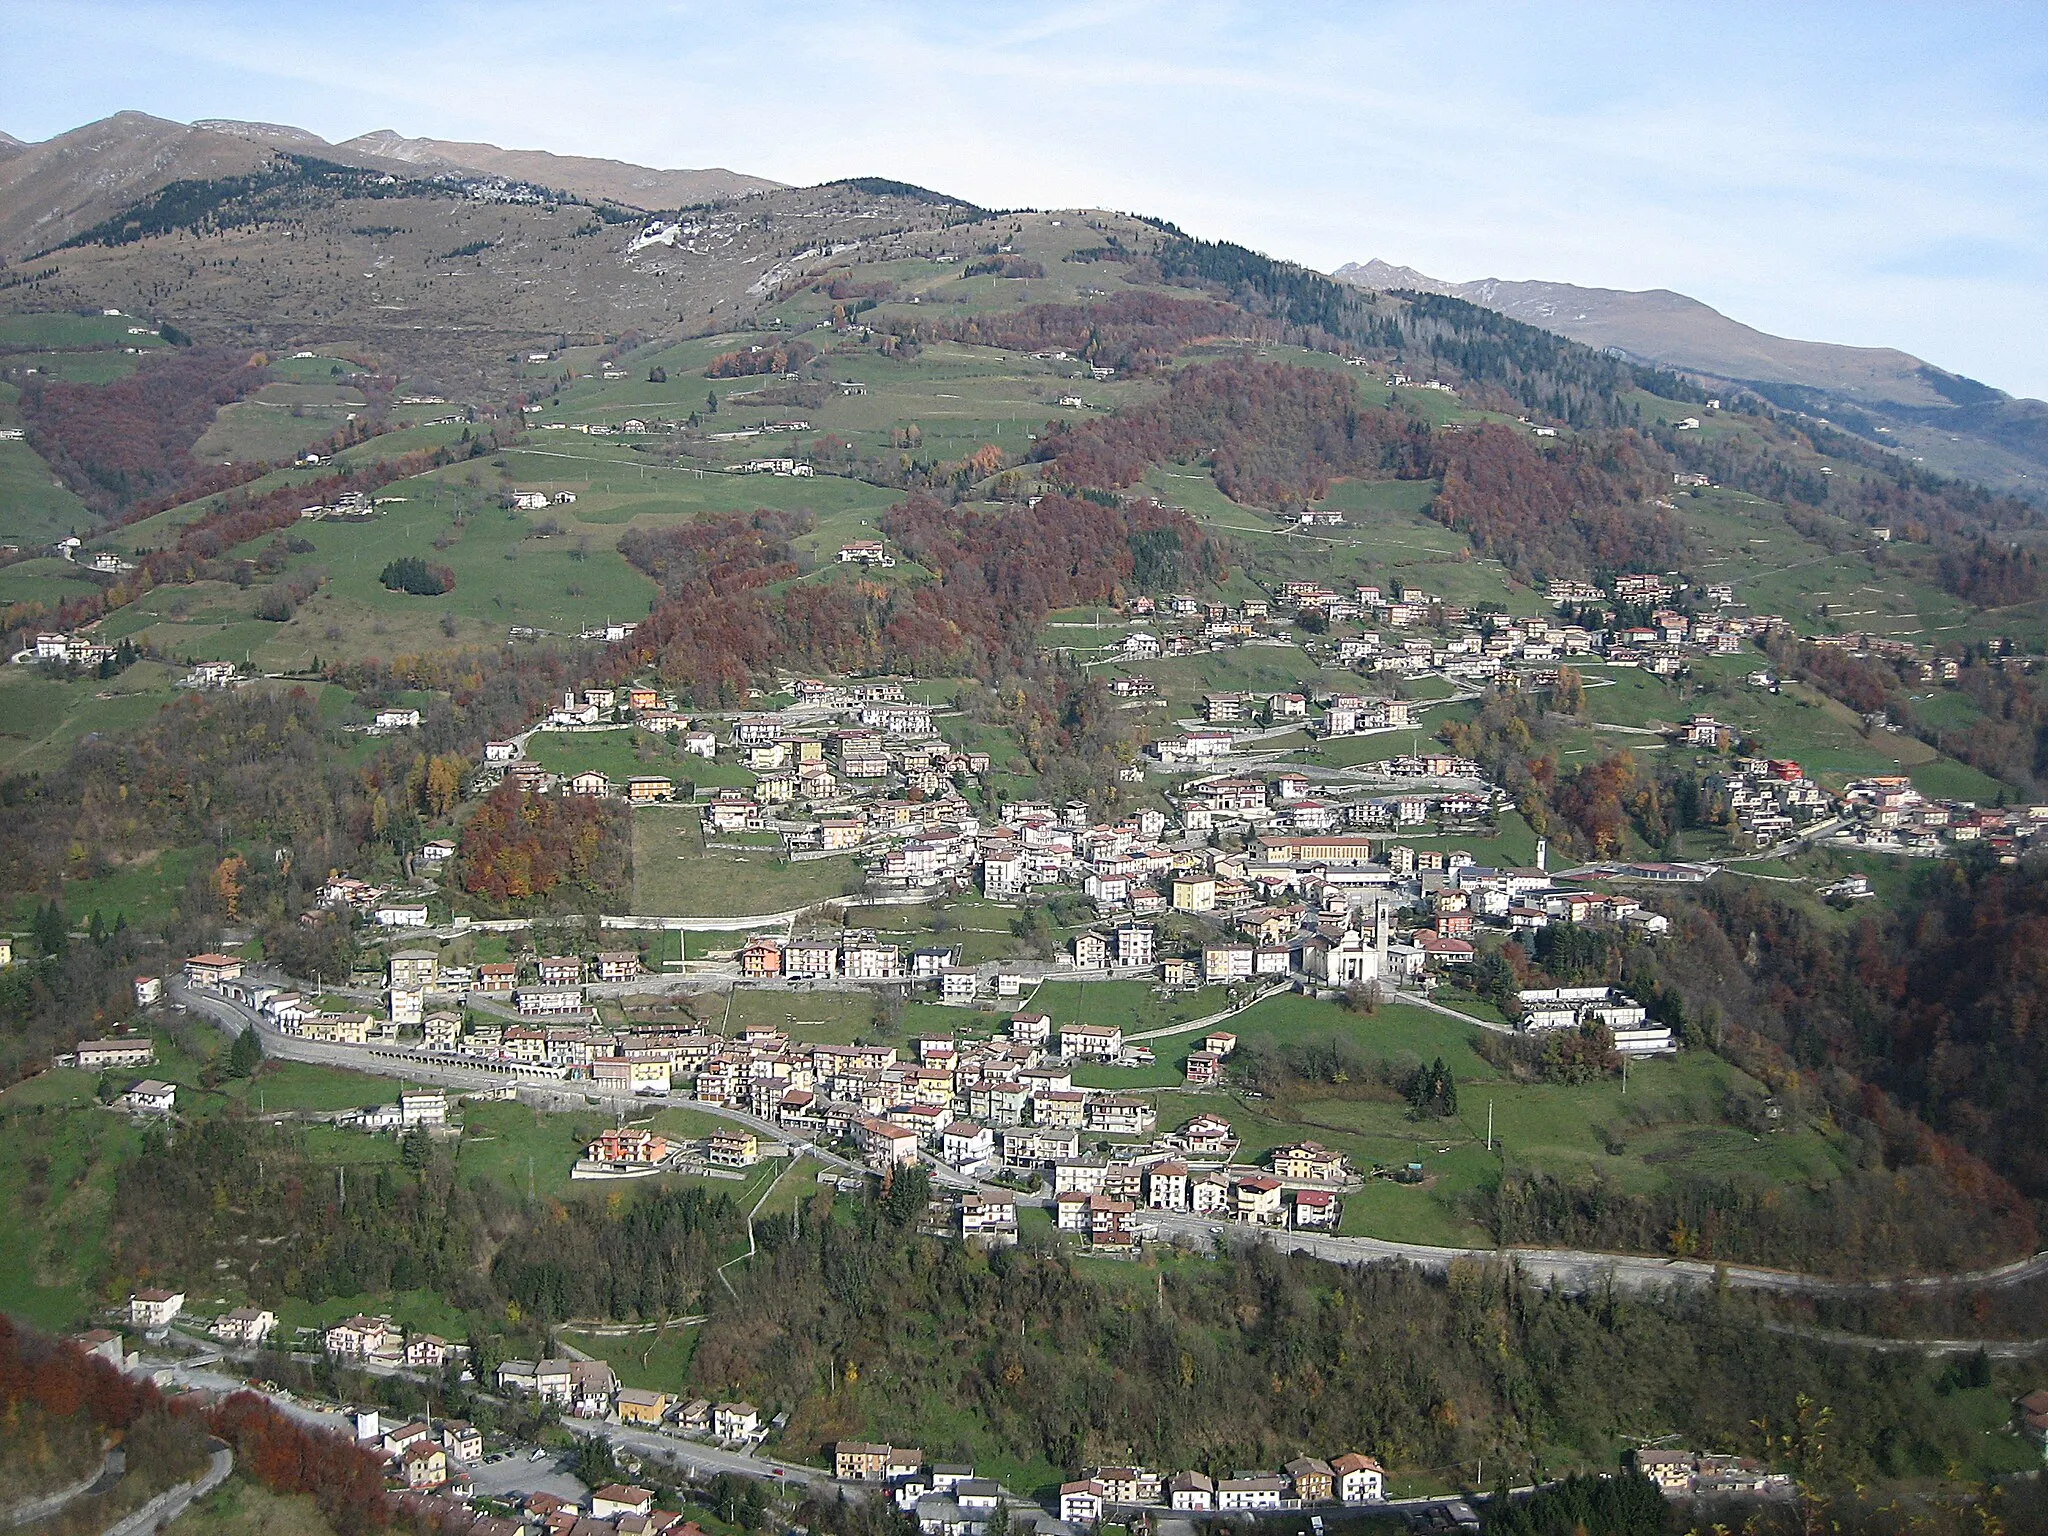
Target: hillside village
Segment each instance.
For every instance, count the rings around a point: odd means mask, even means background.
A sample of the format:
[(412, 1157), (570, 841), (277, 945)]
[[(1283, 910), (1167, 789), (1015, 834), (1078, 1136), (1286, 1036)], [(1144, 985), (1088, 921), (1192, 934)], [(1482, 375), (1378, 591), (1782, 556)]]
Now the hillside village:
[[(1815, 1466), (1933, 1499), (2039, 1462), (2048, 1404), (2016, 1343), (2043, 1283), (2027, 1005), (2042, 838), (2042, 590), (2032, 515), (1754, 390), (1571, 344), (1429, 292), (1357, 289), (1131, 214), (992, 212), (891, 180), (751, 189), (680, 213), (563, 197), (525, 180), (328, 165), (269, 147), (252, 183), (175, 182), (156, 234), (106, 227), (12, 269), (0, 396), (7, 932), (0, 932), (0, 1197), (23, 1236), (0, 1255), (0, 1301), (89, 1359), (99, 1398), (203, 1412), (241, 1467), (346, 1461), (386, 1522), (457, 1536), (1197, 1536), (1197, 1530), (1478, 1532), (1645, 1536), (1674, 1502), (1758, 1532), (1805, 1513)], [(331, 326), (131, 324), (256, 270)], [(255, 1455), (222, 1403), (278, 1415)], [(1623, 1530), (1585, 1512), (1606, 1497), (1648, 1499)], [(177, 474), (130, 465), (156, 433)], [(237, 1536), (230, 1492), (195, 1516)]]

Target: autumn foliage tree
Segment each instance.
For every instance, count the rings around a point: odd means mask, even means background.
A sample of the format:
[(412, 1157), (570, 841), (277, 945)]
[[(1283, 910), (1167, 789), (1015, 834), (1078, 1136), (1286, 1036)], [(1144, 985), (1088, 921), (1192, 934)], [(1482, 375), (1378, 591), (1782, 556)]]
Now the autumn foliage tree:
[(627, 814), (613, 802), (592, 797), (533, 795), (507, 783), (488, 796), (464, 824), (456, 858), (456, 876), (465, 891), (503, 909), (527, 910), (571, 900), (611, 911), (626, 895), (630, 859)]
[(881, 528), (934, 579), (911, 586), (789, 580), (800, 572), (791, 540), (810, 526), (802, 515), (767, 511), (701, 520), (680, 528), (630, 532), (619, 541), (622, 554), (662, 585), (664, 596), (647, 620), (613, 652), (616, 671), (649, 664), (695, 703), (727, 705), (744, 701), (754, 676), (774, 666), (811, 666), (843, 672), (902, 670), (994, 680), (1035, 663), (1042, 620), (1055, 608), (1120, 600), (1139, 574), (1195, 585), (1219, 578), (1226, 570), (1223, 553), (1184, 513), (1144, 501), (1116, 507), (1060, 495), (990, 511), (942, 504), (918, 495), (888, 509)]
[(1651, 496), (1659, 468), (1654, 449), (1626, 430), (1589, 440), (1556, 440), (1539, 447), (1527, 434), (1497, 426), (1433, 434), (1423, 417), (1401, 408), (1363, 406), (1352, 376), (1328, 370), (1239, 359), (1180, 370), (1164, 399), (1099, 421), (1049, 423), (1033, 450), (1049, 479), (1071, 487), (1115, 490), (1135, 484), (1152, 464), (1169, 460), (1207, 460), (1218, 488), (1239, 502), (1279, 509), (1322, 498), (1338, 476), (1440, 480), (1430, 515), (1468, 535), (1474, 546), (1530, 581), (1554, 573), (1670, 568), (1688, 549), (1682, 524)]
[(1022, 351), (1063, 349), (1093, 364), (1140, 372), (1160, 367), (1188, 343), (1206, 336), (1250, 334), (1261, 329), (1249, 314), (1232, 304), (1200, 296), (1179, 297), (1151, 291), (1129, 290), (1092, 304), (1027, 304), (1016, 309), (957, 317), (903, 316), (879, 322), (884, 328), (903, 339), (920, 342), (942, 340)]
[(29, 382), (20, 401), (33, 445), (73, 490), (102, 517), (117, 514), (151, 497), (186, 490), (200, 472), (190, 450), (207, 431), (218, 409), (262, 387), (270, 376), (258, 357), (224, 347), (179, 348), (124, 377), (101, 385), (42, 378)]

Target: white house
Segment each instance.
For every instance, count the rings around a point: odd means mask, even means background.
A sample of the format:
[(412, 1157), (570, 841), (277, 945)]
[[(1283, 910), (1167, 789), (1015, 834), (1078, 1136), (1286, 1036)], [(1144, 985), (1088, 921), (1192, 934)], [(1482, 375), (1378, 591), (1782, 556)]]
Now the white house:
[(174, 1113), (176, 1089), (174, 1084), (146, 1079), (138, 1082), (120, 1097), (120, 1106), (133, 1112), (163, 1115)]
[(1059, 1506), (1061, 1520), (1071, 1525), (1092, 1526), (1100, 1523), (1103, 1506), (1102, 1486), (1091, 1479), (1063, 1484), (1060, 1489)]
[(129, 1296), (130, 1323), (134, 1326), (145, 1329), (164, 1328), (180, 1314), (185, 1300), (184, 1293), (176, 1293), (159, 1290), (142, 1290)]
[(1385, 1497), (1385, 1476), (1382, 1466), (1373, 1458), (1352, 1451), (1336, 1458), (1330, 1463), (1334, 1473), (1338, 1498), (1346, 1504), (1383, 1502)]
[(212, 1331), (223, 1341), (255, 1345), (262, 1343), (276, 1328), (277, 1320), (273, 1312), (255, 1307), (243, 1307), (226, 1313), (216, 1320)]
[(946, 1126), (941, 1133), (941, 1155), (946, 1162), (957, 1167), (973, 1164), (994, 1155), (994, 1134), (991, 1129), (967, 1120), (958, 1120)]
[(1286, 1478), (1269, 1474), (1232, 1478), (1219, 1481), (1216, 1486), (1216, 1506), (1219, 1511), (1246, 1510), (1278, 1510), (1287, 1488)]
[(759, 1412), (755, 1406), (745, 1403), (728, 1402), (716, 1404), (713, 1411), (713, 1425), (716, 1436), (724, 1441), (737, 1441), (749, 1438), (758, 1433), (760, 1425)]
[(405, 1127), (445, 1125), (447, 1117), (447, 1102), (445, 1093), (440, 1089), (403, 1091), (400, 1097), (401, 1122)]

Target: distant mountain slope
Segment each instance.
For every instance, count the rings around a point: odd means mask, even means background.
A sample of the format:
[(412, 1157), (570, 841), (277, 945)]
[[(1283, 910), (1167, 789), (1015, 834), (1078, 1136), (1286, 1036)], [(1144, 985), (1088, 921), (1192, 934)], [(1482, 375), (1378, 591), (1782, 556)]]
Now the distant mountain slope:
[(1616, 347), (1638, 358), (1731, 380), (1787, 383), (1858, 394), (1895, 404), (1938, 407), (1956, 402), (1928, 382), (1929, 364), (1894, 349), (1853, 347), (1780, 338), (1747, 326), (1690, 297), (1667, 290), (1625, 291), (1547, 282), (1486, 279), (1454, 284), (1376, 260), (1342, 266), (1332, 275), (1363, 287), (1383, 290), (1409, 288), (1459, 297), (1596, 347)]
[(379, 130), (344, 142), (341, 148), (430, 170), (451, 169), (475, 171), (646, 210), (667, 210), (748, 193), (778, 189), (783, 184), (722, 169), (656, 169), (614, 160), (558, 155), (543, 151), (503, 149), (493, 145), (404, 137), (391, 130)]
[(293, 126), (226, 119), (199, 119), (192, 123), (191, 127), (265, 144), (271, 147), (309, 151), (318, 148), (331, 148), (325, 140), (307, 130)]
[(1456, 284), (1377, 259), (1339, 267), (1335, 278), (1377, 291), (1407, 289), (1455, 296), (1592, 346), (1725, 382), (1749, 385), (1781, 406), (1807, 411), (1948, 473), (1965, 475), (2002, 490), (2048, 500), (2048, 405), (2022, 400), (1894, 349), (1846, 346), (1778, 337), (1743, 324), (1693, 298), (1667, 290), (1625, 291), (1547, 282), (1484, 279)]
[(274, 150), (306, 154), (355, 166), (381, 166), (397, 174), (456, 172), (528, 182), (586, 199), (610, 201), (638, 209), (663, 210), (780, 187), (778, 183), (721, 169), (661, 170), (608, 161), (425, 139), (407, 139), (387, 129), (336, 145), (295, 126), (208, 118), (188, 125), (137, 112), (123, 112), (33, 145), (0, 134), (0, 259), (14, 260), (53, 248), (176, 181), (243, 175), (269, 163)]
[(177, 180), (241, 175), (267, 162), (271, 151), (263, 144), (134, 112), (122, 112), (40, 143), (27, 145), (0, 161), (0, 257), (11, 259), (53, 247)]

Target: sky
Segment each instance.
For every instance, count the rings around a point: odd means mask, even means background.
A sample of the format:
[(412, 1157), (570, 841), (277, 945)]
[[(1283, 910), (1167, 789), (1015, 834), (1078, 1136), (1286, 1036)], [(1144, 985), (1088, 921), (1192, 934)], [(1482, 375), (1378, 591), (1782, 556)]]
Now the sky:
[(0, 129), (38, 140), (120, 110), (291, 123), (334, 141), (375, 129), (680, 167), (722, 166), (793, 183), (878, 174), (934, 187), (990, 207), (1104, 207), (1148, 214), (1325, 270), (1376, 256), (1451, 280), (1493, 277), (1679, 290), (1776, 335), (1901, 349), (2017, 394), (2048, 397), (2048, 3), (1462, 4), (1455, 0), (1038, 3), (629, 3), (235, 0), (117, 3), (0, 0)]

